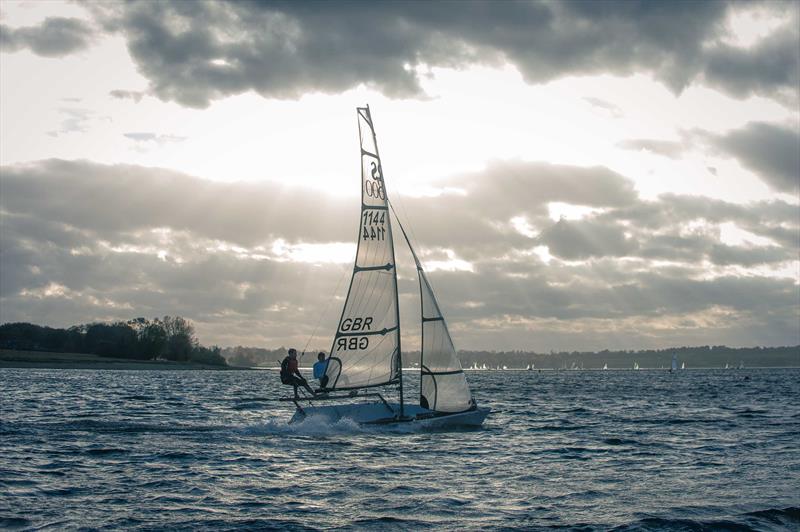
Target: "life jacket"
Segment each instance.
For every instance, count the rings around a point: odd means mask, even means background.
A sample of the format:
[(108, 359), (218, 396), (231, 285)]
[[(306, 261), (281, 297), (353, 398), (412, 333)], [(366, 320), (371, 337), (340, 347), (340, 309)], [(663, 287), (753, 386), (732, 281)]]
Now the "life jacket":
[(280, 377), (283, 384), (289, 384), (291, 380), (290, 362), (291, 360), (289, 356), (286, 356), (281, 363)]

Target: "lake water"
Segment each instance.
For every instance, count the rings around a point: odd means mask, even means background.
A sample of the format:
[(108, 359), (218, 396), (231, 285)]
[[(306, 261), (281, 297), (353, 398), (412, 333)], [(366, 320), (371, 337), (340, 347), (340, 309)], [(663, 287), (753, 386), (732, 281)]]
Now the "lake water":
[(286, 392), (272, 371), (120, 371), (0, 369), (0, 528), (199, 529), (521, 529), (552, 528), (689, 530), (724, 527), (745, 530), (797, 530), (800, 526), (800, 370), (690, 370), (671, 374), (665, 371), (471, 372), (467, 375), (479, 403), (495, 410), (480, 430), (418, 433), (406, 429), (362, 428), (343, 421), (332, 425), (313, 420), (289, 427), (290, 406), (272, 401)]

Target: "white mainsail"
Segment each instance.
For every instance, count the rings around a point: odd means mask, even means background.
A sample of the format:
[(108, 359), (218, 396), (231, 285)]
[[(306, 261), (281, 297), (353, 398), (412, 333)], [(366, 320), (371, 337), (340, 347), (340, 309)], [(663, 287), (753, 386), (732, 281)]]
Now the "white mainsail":
[(350, 285), (330, 354), (326, 374), (329, 378), (328, 389), (349, 389), (383, 385), (399, 380), (401, 370), (399, 317), (397, 299), (397, 282), (393, 241), (387, 197), (372, 119), (368, 108), (357, 108), (361, 151), (361, 193), (362, 203), (359, 228), (357, 253)]

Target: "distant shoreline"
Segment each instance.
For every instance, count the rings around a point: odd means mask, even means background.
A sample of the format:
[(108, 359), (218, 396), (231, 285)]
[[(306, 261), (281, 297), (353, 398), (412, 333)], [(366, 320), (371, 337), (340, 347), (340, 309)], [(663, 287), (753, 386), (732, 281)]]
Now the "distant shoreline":
[(30, 351), (23, 351), (0, 349), (0, 368), (63, 369), (125, 370), (215, 370), (219, 371), (234, 370), (248, 370), (246, 368), (195, 363), (158, 360), (136, 360), (120, 358), (104, 357), (91, 354)]

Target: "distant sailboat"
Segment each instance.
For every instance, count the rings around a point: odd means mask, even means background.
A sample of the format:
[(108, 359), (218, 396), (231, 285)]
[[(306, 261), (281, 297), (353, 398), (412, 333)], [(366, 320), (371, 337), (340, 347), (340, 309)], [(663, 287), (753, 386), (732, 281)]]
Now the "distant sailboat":
[(740, 361), (739, 366), (738, 364), (737, 369), (744, 369), (745, 366), (744, 365), (743, 361)]
[(608, 370), (608, 368), (607, 363), (605, 363), (602, 369), (604, 370)]
[(639, 366), (638, 362), (634, 362), (634, 364), (633, 369), (635, 370), (639, 370)]
[(681, 370), (685, 370), (686, 369), (685, 364), (685, 362), (682, 362), (681, 365)]

